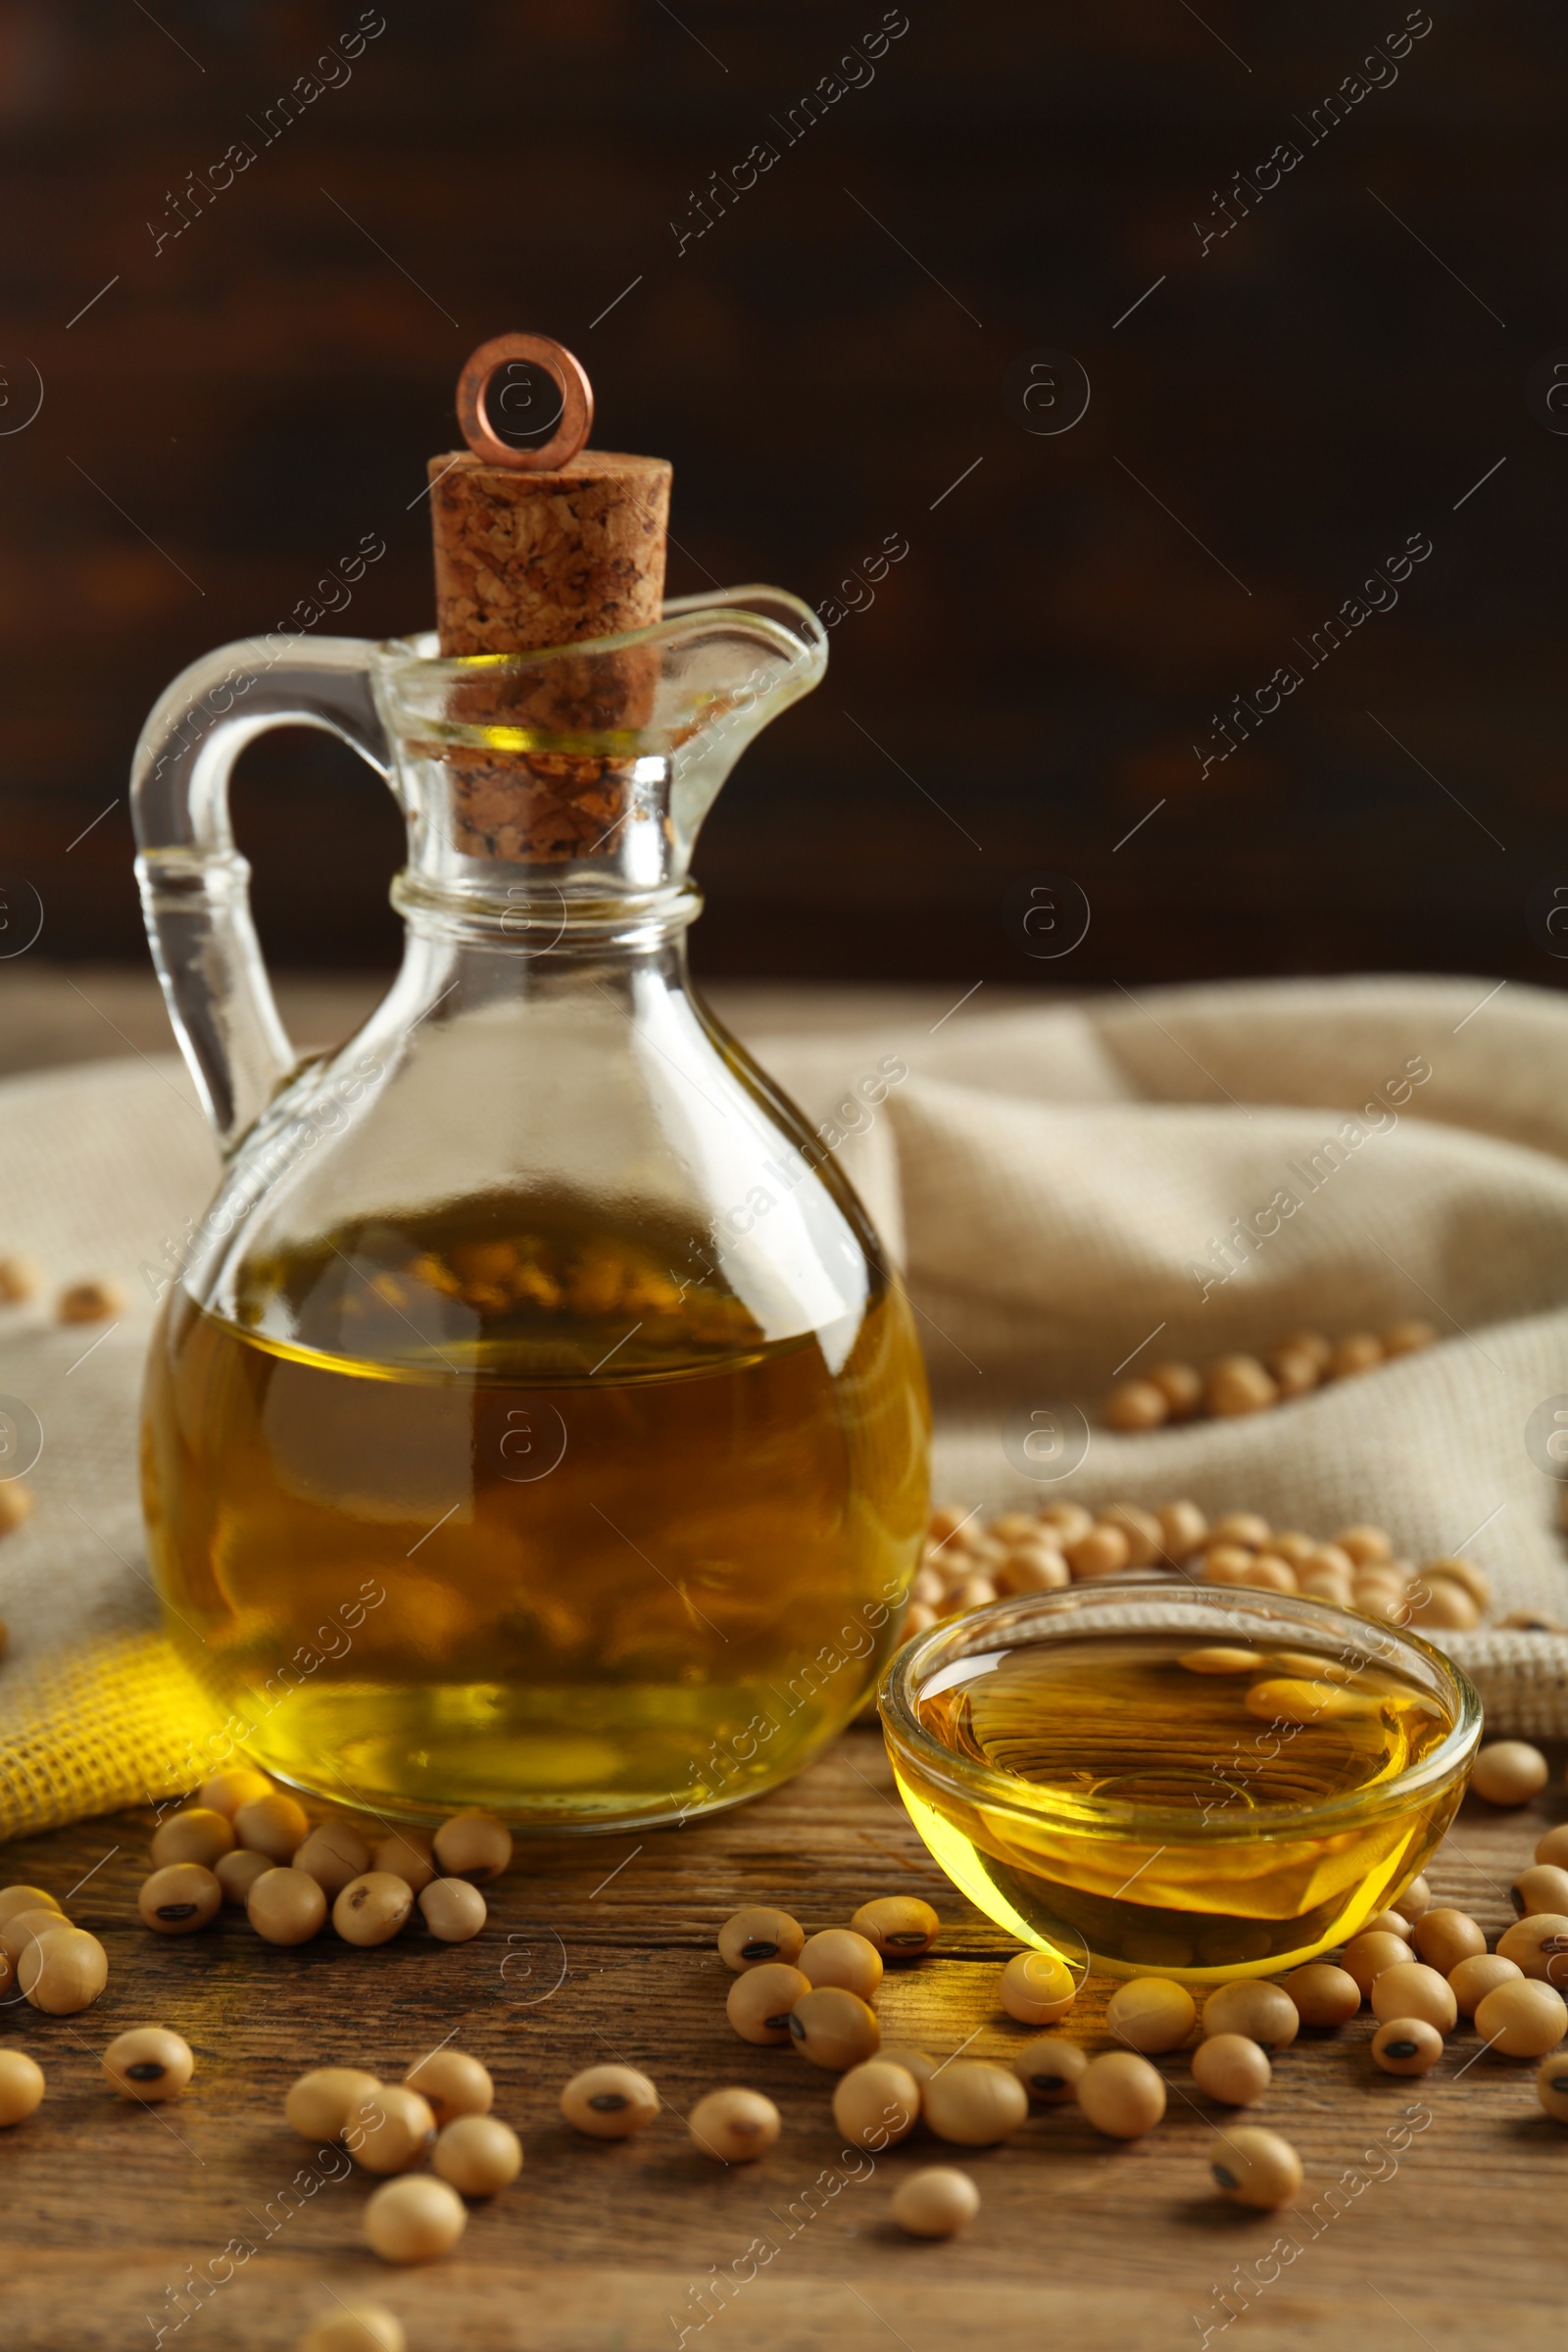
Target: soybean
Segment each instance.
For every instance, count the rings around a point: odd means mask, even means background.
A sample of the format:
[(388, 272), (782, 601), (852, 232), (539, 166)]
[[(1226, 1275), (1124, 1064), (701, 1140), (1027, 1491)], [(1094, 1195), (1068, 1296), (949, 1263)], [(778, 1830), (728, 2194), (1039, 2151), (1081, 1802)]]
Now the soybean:
[(1316, 1676), (1311, 1679), (1286, 1678), (1251, 1685), (1243, 1701), (1248, 1710), (1269, 1724), (1288, 1723), (1310, 1725), (1376, 1716), (1380, 1702), (1372, 1693), (1344, 1689), (1324, 1677)]
[(1423, 1563), (1421, 1573), (1424, 1578), (1434, 1578), (1459, 1585), (1483, 1610), (1490, 1605), (1492, 1596), (1491, 1584), (1485, 1573), (1473, 1563), (1460, 1557), (1448, 1555), (1432, 1558)]
[(1544, 2110), (1556, 2121), (1568, 2124), (1568, 2062), (1552, 2056), (1546, 2060), (1538, 2071), (1536, 2084), (1538, 2098)]
[[(1416, 1956), (1410, 1945), (1392, 1936), (1363, 1934), (1351, 1939), (1345, 1949), (1342, 1958), (1343, 1969), (1357, 1983), (1363, 1997), (1369, 1994), (1377, 1974), (1387, 1967), (1410, 1961)], [(1439, 1965), (1435, 1957), (1431, 1964)]]
[(515, 2179), (523, 2164), (523, 2149), (515, 2132), (501, 2120), (487, 2114), (470, 2113), (460, 2116), (440, 2132), (431, 2160), (436, 2173), (467, 2198), (492, 2197)]
[(1075, 1577), (1087, 1580), (1116, 1573), (1127, 1565), (1130, 1547), (1127, 1537), (1119, 1528), (1096, 1523), (1084, 1535), (1061, 1546)]
[(1275, 1379), (1283, 1399), (1308, 1394), (1319, 1385), (1320, 1373), (1319, 1366), (1312, 1356), (1303, 1350), (1287, 1347), (1277, 1347), (1268, 1357), (1268, 1368)]
[(1246, 1584), (1250, 1579), (1255, 1554), (1247, 1546), (1225, 1542), (1214, 1542), (1212, 1538), (1202, 1557), (1201, 1570), (1203, 1581), (1231, 1585)]
[(973, 1575), (951, 1589), (936, 1611), (937, 1616), (946, 1617), (988, 1605), (997, 1598), (997, 1589), (990, 1579)]
[(875, 2055), (880, 2045), (880, 2030), (875, 2014), (861, 1998), (840, 1986), (814, 1987), (798, 2000), (790, 2015), (790, 2034), (798, 2052), (815, 2065), (842, 2073)]
[(1379, 1973), (1371, 1987), (1370, 2002), (1375, 2017), (1383, 2024), (1393, 2020), (1422, 2019), (1441, 2034), (1450, 2032), (1457, 2021), (1457, 1997), (1445, 1977), (1436, 1969), (1418, 1961), (1398, 1964)]
[(249, 1849), (237, 1847), (220, 1857), (213, 1867), (226, 1903), (242, 1908), (246, 1905), (252, 1887), (260, 1877), (275, 1866), (267, 1855)]
[(431, 1840), (420, 1832), (400, 1829), (380, 1840), (370, 1850), (369, 1867), (377, 1872), (388, 1873), (403, 1879), (416, 1897), (436, 1876)]
[(68, 1927), (72, 1924), (59, 1909), (39, 1908), (14, 1912), (0, 1927), (0, 1950), (11, 1964), (16, 1965), (28, 1944), (49, 1934)]
[(1568, 1869), (1558, 1865), (1537, 1863), (1522, 1871), (1510, 1890), (1516, 1913), (1522, 1918), (1543, 1913), (1568, 1914)]
[(1201, 2040), (1192, 2054), (1192, 2079), (1207, 2095), (1236, 2107), (1253, 2104), (1269, 2087), (1272, 2071), (1267, 2055), (1256, 2041), (1242, 2034), (1222, 2033)]
[(1063, 2104), (1073, 2099), (1090, 2058), (1079, 2045), (1045, 2034), (1026, 2043), (1012, 2053), (1011, 2067), (1031, 2098), (1045, 2104)]
[(505, 1824), (494, 1814), (476, 1809), (456, 1814), (438, 1829), (432, 1841), (435, 1860), (443, 1874), (478, 1886), (491, 1883), (507, 1869), (513, 1855), (513, 1839)]
[(56, 1315), (60, 1323), (69, 1325), (107, 1320), (123, 1311), (126, 1303), (125, 1294), (119, 1284), (109, 1278), (91, 1278), (67, 1287), (56, 1298)]
[(1522, 1740), (1502, 1740), (1484, 1745), (1478, 1752), (1470, 1779), (1471, 1789), (1485, 1800), (1499, 1807), (1516, 1807), (1527, 1803), (1544, 1788), (1549, 1774), (1546, 1759), (1538, 1748)]
[(1164, 1537), (1161, 1522), (1154, 1514), (1135, 1504), (1114, 1503), (1105, 1507), (1099, 1515), (1099, 1524), (1117, 1527), (1127, 1539), (1129, 1547), (1127, 1565), (1132, 1568), (1144, 1567), (1159, 1558), (1163, 1550)]
[(1002, 2006), (1019, 2022), (1039, 2026), (1054, 2023), (1067, 2014), (1077, 1997), (1078, 1985), (1065, 1962), (1054, 1951), (1030, 1950), (1013, 1955), (1003, 1970), (999, 1989)]
[[(1535, 1848), (1534, 1859), (1537, 1864), (1551, 1864), (1568, 1866), (1568, 1823), (1563, 1823), (1546, 1832), (1538, 1842)], [(0, 1894), (0, 1906), (4, 1905), (5, 1897)], [(0, 1919), (5, 1915), (0, 1907)]]
[(443, 1942), (458, 1942), (472, 1939), (484, 1926), (488, 1915), (485, 1899), (477, 1887), (460, 1879), (436, 1878), (417, 1896), (417, 1906), (430, 1933)]
[(1366, 1372), (1383, 1361), (1384, 1352), (1382, 1341), (1371, 1333), (1357, 1333), (1347, 1336), (1335, 1345), (1328, 1368), (1328, 1378), (1339, 1379), (1352, 1377)]
[(402, 2084), (380, 2084), (348, 2115), (342, 2133), (345, 2145), (365, 2169), (381, 2175), (406, 2171), (433, 2146), (436, 2135), (435, 2119), (427, 2102), (416, 2092)]
[(315, 2326), (300, 2342), (299, 2352), (407, 2352), (407, 2338), (400, 2321), (383, 2307), (346, 2302)]
[(1541, 1913), (1516, 1922), (1497, 1940), (1496, 1953), (1517, 1963), (1525, 1976), (1558, 1986), (1568, 1982), (1568, 1915)]
[(587, 2135), (608, 2139), (628, 2137), (646, 2128), (657, 2117), (661, 2103), (658, 2092), (647, 2077), (625, 2065), (600, 2064), (581, 2071), (565, 2084), (560, 2096), (561, 2111), (565, 2121)]
[[(1468, 1591), (1455, 1580), (1427, 1570), (1408, 1594), (1413, 1603), (1407, 1620), (1424, 1629), (1468, 1631), (1480, 1624), (1482, 1610)], [(1396, 1616), (1390, 1622), (1399, 1621)], [(1500, 1801), (1525, 1801), (1506, 1799)]]
[(8, 1254), (0, 1258), (0, 1303), (21, 1303), (37, 1297), (43, 1285), (43, 1273), (33, 1261), (21, 1254)]
[(310, 2071), (295, 2082), (285, 2097), (284, 2114), (289, 2126), (306, 2140), (332, 2141), (341, 2138), (351, 2115), (358, 2114), (382, 2087), (377, 2078), (366, 2071), (345, 2067), (331, 2067)]
[(782, 2124), (777, 2107), (764, 2095), (744, 2086), (729, 2086), (708, 2092), (688, 2117), (688, 2130), (694, 2142), (706, 2154), (723, 2163), (750, 2162), (761, 2157), (777, 2140)]
[(196, 1863), (212, 1869), (219, 1858), (235, 1847), (235, 1836), (230, 1819), (218, 1810), (196, 1806), (181, 1809), (160, 1824), (151, 1840), (151, 1858), (155, 1869), (178, 1863)]
[(303, 1870), (318, 1881), (330, 1901), (349, 1885), (371, 1869), (370, 1846), (349, 1824), (334, 1821), (315, 1827), (292, 1856), (292, 1868)]
[[(1149, 1367), (1147, 1380), (1165, 1396), (1171, 1419), (1184, 1420), (1196, 1416), (1202, 1402), (1203, 1375), (1194, 1366), (1182, 1360), (1169, 1360)], [(1188, 1550), (1195, 1548), (1206, 1525), (1203, 1515), (1190, 1500), (1164, 1506), (1157, 1514), (1163, 1523), (1169, 1511), (1186, 1512), (1198, 1521), (1198, 1534)]]
[(799, 1959), (808, 1935), (799, 1920), (756, 1902), (745, 1910), (738, 1910), (719, 1930), (719, 1957), (727, 1969), (760, 1969), (771, 1961), (791, 1966)]
[(371, 2195), (365, 2209), (364, 2223), (367, 2238), (373, 2251), (385, 2261), (402, 2265), (431, 2260), (450, 2250), (462, 2235), (466, 2224), (466, 2210), (455, 2189), (443, 2180), (422, 2177), (387, 2181)]
[(880, 2058), (887, 2062), (902, 2067), (922, 2090), (936, 2070), (936, 2062), (924, 2052), (908, 2046), (883, 2047), (879, 2051)]
[(885, 1960), (906, 1960), (920, 1956), (932, 1947), (941, 1927), (938, 1915), (930, 1904), (913, 1897), (881, 1897), (861, 1905), (851, 1919), (851, 1929), (870, 1941)]
[(39, 1887), (21, 1884), (11, 1886), (0, 1891), (0, 1927), (17, 1914), (35, 1909), (51, 1910), (62, 1915), (60, 1905), (52, 1894)]
[(1413, 1927), (1411, 1938), (1415, 1952), (1423, 1961), (1446, 1976), (1461, 1960), (1486, 1952), (1486, 1938), (1476, 1921), (1458, 1909), (1445, 1906), (1429, 1910)]
[(1413, 1924), (1432, 1907), (1432, 1892), (1425, 1876), (1418, 1876), (1402, 1889), (1397, 1899), (1397, 1907)]
[(876, 2151), (905, 2139), (922, 2114), (922, 2085), (906, 2069), (886, 2057), (878, 2057), (847, 2072), (835, 2086), (832, 2102), (833, 2119), (840, 2132), (855, 2145)]
[(1288, 2047), (1296, 2038), (1301, 2019), (1290, 1994), (1280, 1985), (1256, 1979), (1240, 1979), (1218, 1986), (1204, 2001), (1201, 2024), (1203, 2038), (1222, 2034), (1241, 2034), (1272, 2052)]
[(494, 2083), (488, 2071), (476, 2058), (447, 2046), (416, 2062), (404, 2076), (404, 2083), (424, 2097), (440, 2129), (461, 2118), (486, 2116), (494, 2103)]
[(221, 1907), (223, 1897), (220, 1882), (210, 1869), (195, 1863), (176, 1863), (156, 1871), (143, 1883), (138, 1894), (138, 1911), (145, 1926), (165, 1935), (183, 1935), (199, 1931), (211, 1923)]
[(1297, 2007), (1301, 2023), (1314, 2028), (1338, 2028), (1357, 2013), (1363, 1995), (1359, 1984), (1346, 1969), (1327, 1963), (1310, 1963), (1292, 1972), (1283, 1980), (1283, 1987)]
[(884, 1968), (880, 1951), (867, 1938), (849, 1929), (828, 1929), (810, 1936), (802, 1949), (796, 1965), (813, 1986), (840, 1986), (868, 2002), (881, 1983)]
[(1177, 2049), (1187, 2038), (1197, 2021), (1197, 2008), (1191, 1994), (1177, 1981), (1152, 1976), (1126, 1981), (1111, 1994), (1106, 2011), (1106, 2027), (1115, 2038), (1136, 2051), (1149, 2055)]
[[(1164, 1557), (1174, 1564), (1189, 1559), (1207, 1536), (1208, 1526), (1205, 1514), (1192, 1500), (1180, 1499), (1162, 1507), (1157, 1514), (1162, 1532)], [(1192, 1409), (1196, 1409), (1200, 1394), (1200, 1384), (1194, 1388), (1191, 1399)]]
[(1364, 1933), (1383, 1933), (1393, 1935), (1404, 1941), (1410, 1941), (1410, 1925), (1401, 1914), (1391, 1909), (1374, 1914), (1366, 1923)]
[(1332, 1540), (1348, 1554), (1357, 1569), (1391, 1561), (1393, 1555), (1393, 1544), (1386, 1531), (1375, 1526), (1358, 1524), (1338, 1532)]
[(1499, 1955), (1482, 1953), (1470, 1956), (1459, 1962), (1449, 1974), (1447, 1981), (1454, 1995), (1459, 2015), (1472, 2017), (1481, 2000), (1500, 1984), (1522, 1980), (1523, 1973), (1516, 1962)]
[(967, 2175), (952, 2167), (927, 2167), (907, 2177), (900, 2185), (892, 2201), (893, 2220), (908, 2234), (928, 2239), (952, 2236), (975, 2218), (980, 2206), (979, 2192)]
[(246, 1905), (249, 1922), (266, 1941), (284, 1946), (296, 1946), (314, 1937), (323, 1927), (327, 1913), (326, 1897), (318, 1883), (307, 1873), (276, 1865), (260, 1876), (250, 1889)]
[(265, 1774), (248, 1767), (234, 1767), (221, 1770), (204, 1781), (197, 1792), (197, 1806), (220, 1813), (231, 1822), (241, 1806), (253, 1800), (272, 1793), (272, 1785)]
[(1077, 2085), (1078, 2106), (1092, 2126), (1106, 2135), (1129, 2139), (1147, 2133), (1163, 2118), (1166, 2105), (1166, 2086), (1160, 2075), (1146, 2059), (1124, 2051), (1110, 2051), (1095, 2057), (1086, 2067)]
[(1302, 2167), (1296, 2149), (1280, 2135), (1256, 2127), (1243, 2127), (1226, 2131), (1211, 2163), (1211, 2174), (1221, 2191), (1234, 2201), (1261, 2210), (1271, 2210), (1289, 2202), (1301, 2186)]
[(783, 2044), (791, 2038), (790, 2014), (804, 1994), (811, 1989), (810, 1982), (800, 1969), (777, 1961), (748, 1969), (735, 1978), (729, 1988), (725, 2004), (728, 2021), (743, 2039), (756, 2044)]
[(922, 2092), (922, 2112), (929, 2128), (940, 2139), (970, 2146), (990, 2146), (1007, 2136), (1025, 2121), (1028, 2109), (1027, 2092), (1015, 2074), (992, 2062), (957, 2060), (935, 2072)]
[(995, 1582), (999, 1592), (1010, 1595), (1019, 1595), (1032, 1592), (1064, 1590), (1071, 1582), (1070, 1570), (1062, 1554), (1048, 1543), (1039, 1542), (1014, 1547), (999, 1566)]
[(1218, 1920), (1203, 1929), (1198, 1938), (1197, 1957), (1203, 1965), (1215, 1967), (1244, 1965), (1266, 1957), (1271, 1949), (1272, 1939), (1269, 1929), (1260, 1922), (1250, 1923), (1238, 1920)]
[(46, 2086), (43, 2072), (31, 2057), (17, 2048), (0, 2049), (0, 2129), (10, 2128), (29, 2117), (41, 2103)]
[(240, 1805), (233, 1816), (234, 1833), (241, 1846), (265, 1853), (277, 1864), (287, 1863), (309, 1835), (311, 1824), (301, 1804), (281, 1791), (270, 1789), (266, 1794), (255, 1796)]
[(1498, 1984), (1478, 2003), (1473, 2021), (1482, 2037), (1505, 2056), (1540, 2057), (1556, 2048), (1568, 2031), (1568, 2007), (1553, 1986), (1543, 1982), (1526, 1980)]
[(354, 1879), (338, 1893), (332, 1907), (333, 1927), (340, 1937), (356, 1946), (370, 1947), (391, 1939), (407, 1923), (413, 1908), (413, 1894), (405, 1882), (387, 1873), (370, 1872)]
[(1423, 2074), (1436, 2065), (1444, 2050), (1443, 2034), (1430, 2020), (1422, 2017), (1394, 2016), (1383, 2020), (1372, 2039), (1371, 2051), (1375, 2063), (1386, 2073), (1402, 2076)]
[(1140, 1378), (1117, 1383), (1107, 1393), (1102, 1404), (1102, 1417), (1108, 1428), (1125, 1433), (1143, 1432), (1159, 1427), (1170, 1417), (1170, 1402), (1164, 1392), (1150, 1381)]
[(102, 2066), (109, 2083), (125, 2096), (156, 2103), (178, 2096), (190, 2081), (194, 2068), (193, 2052), (181, 2036), (164, 2028), (133, 2029), (117, 2036), (103, 2053)]
[(17, 1964), (17, 1978), (23, 1993), (34, 2007), (50, 2015), (74, 2015), (92, 2004), (102, 1992), (108, 1977), (108, 1960), (103, 1945), (87, 1932), (67, 1927), (27, 1945)]
[(1245, 1415), (1273, 1405), (1279, 1398), (1279, 1386), (1257, 1359), (1243, 1353), (1221, 1356), (1209, 1367), (1204, 1384), (1204, 1398), (1210, 1413), (1221, 1418)]
[(1250, 1675), (1255, 1673), (1261, 1661), (1257, 1651), (1239, 1647), (1223, 1646), (1207, 1646), (1179, 1654), (1178, 1663), (1185, 1670), (1204, 1675)]

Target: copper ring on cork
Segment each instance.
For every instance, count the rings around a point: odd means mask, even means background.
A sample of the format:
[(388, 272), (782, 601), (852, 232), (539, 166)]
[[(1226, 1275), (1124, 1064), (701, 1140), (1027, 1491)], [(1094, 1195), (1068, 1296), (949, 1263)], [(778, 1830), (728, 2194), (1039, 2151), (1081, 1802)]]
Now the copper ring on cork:
[[(469, 449), (485, 463), (524, 470), (552, 470), (565, 465), (587, 442), (594, 416), (593, 392), (585, 370), (570, 351), (550, 337), (518, 332), (497, 337), (480, 345), (468, 358), (459, 380), (456, 405), (459, 423)], [(562, 413), (555, 431), (547, 441), (533, 448), (516, 447), (497, 437), (485, 406), (491, 382), (500, 370), (513, 362), (523, 362), (543, 369), (555, 380), (562, 394)]]

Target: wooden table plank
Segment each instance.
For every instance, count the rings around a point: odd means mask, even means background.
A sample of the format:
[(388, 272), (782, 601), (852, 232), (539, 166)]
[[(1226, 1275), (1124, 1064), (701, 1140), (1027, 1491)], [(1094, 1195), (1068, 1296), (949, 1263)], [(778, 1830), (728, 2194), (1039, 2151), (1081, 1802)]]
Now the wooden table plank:
[[(810, 1926), (842, 1921), (873, 1891), (924, 1893), (946, 1922), (938, 1955), (889, 1976), (878, 2003), (886, 2040), (1001, 2057), (1024, 2035), (995, 2003), (1005, 1939), (943, 1882), (898, 1805), (879, 1740), (862, 1726), (785, 1790), (709, 1822), (640, 1838), (531, 1840), (498, 1889), (484, 1936), (457, 1948), (411, 1937), (368, 1953), (323, 1938), (293, 1953), (262, 1945), (233, 1914), (199, 1937), (154, 1939), (133, 1917), (150, 1815), (83, 1825), (6, 1848), (0, 1873), (66, 1890), (91, 1872), (68, 1907), (110, 1950), (111, 1984), (95, 2010), (62, 2021), (9, 2005), (0, 2032), (41, 2058), (51, 2088), (37, 2117), (0, 2138), (1, 2337), (9, 2352), (87, 2352), (156, 2341), (250, 2352), (285, 2347), (339, 2295), (370, 2292), (403, 2314), (414, 2352), (455, 2345), (551, 2352), (778, 2352), (821, 2344), (932, 2352), (977, 2333), (1000, 2345), (1068, 2342), (1079, 2352), (1173, 2351), (1229, 2333), (1260, 2352), (1427, 2341), (1433, 2352), (1493, 2352), (1505, 2307), (1510, 2347), (1556, 2346), (1562, 2331), (1556, 2262), (1568, 2170), (1568, 2133), (1540, 2114), (1529, 2066), (1481, 2055), (1473, 2030), (1460, 2030), (1434, 2076), (1397, 2082), (1370, 2065), (1371, 2017), (1287, 2052), (1257, 2117), (1290, 2134), (1308, 2168), (1298, 2219), (1242, 2213), (1212, 2193), (1205, 2167), (1223, 2112), (1193, 2094), (1185, 2056), (1160, 2061), (1173, 2094), (1161, 2131), (1127, 2148), (1101, 2140), (1071, 2109), (1037, 2113), (1004, 2148), (952, 2152), (924, 2135), (879, 2158), (844, 2150), (828, 2112), (832, 2081), (785, 2050), (748, 2048), (727, 2030), (715, 1928), (744, 1899), (779, 1899)], [(486, 2063), (528, 2153), (516, 2187), (474, 2212), (456, 2257), (418, 2274), (387, 2271), (365, 2250), (358, 2221), (370, 2183), (286, 2131), (281, 2097), (297, 2071), (328, 2060), (364, 2064), (391, 2079), (448, 2034)], [(1431, 1876), (1494, 1936), (1511, 1917), (1506, 1888), (1560, 1798), (1517, 1815), (1468, 1804)], [(612, 2055), (648, 2070), (672, 2111), (635, 2143), (592, 2145), (559, 2122), (556, 2093), (569, 2072)], [(176, 2107), (141, 2112), (107, 2095), (95, 2060), (114, 2032), (148, 2021), (173, 2025), (197, 2050), (196, 2082)], [(708, 2086), (749, 2081), (780, 2104), (785, 2132), (761, 2165), (721, 2170), (692, 2150), (677, 2121)], [(964, 2238), (934, 2247), (905, 2241), (888, 2219), (892, 2187), (911, 2166), (952, 2156), (980, 2183), (983, 2212)], [(1102, 2047), (1105, 1985), (1091, 1985), (1064, 2031)], [(1407, 2148), (1386, 2136), (1415, 2108)], [(221, 2281), (180, 2297), (196, 2273)]]

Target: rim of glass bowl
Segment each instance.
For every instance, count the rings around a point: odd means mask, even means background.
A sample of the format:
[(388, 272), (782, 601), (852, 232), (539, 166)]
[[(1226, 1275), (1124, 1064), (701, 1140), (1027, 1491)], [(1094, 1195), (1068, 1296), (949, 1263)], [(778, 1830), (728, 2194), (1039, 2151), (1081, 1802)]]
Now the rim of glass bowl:
[[(878, 1691), (879, 1712), (895, 1763), (906, 1754), (925, 1778), (958, 1797), (1040, 1820), (1055, 1816), (1062, 1824), (1179, 1831), (1186, 1840), (1205, 1837), (1229, 1840), (1328, 1829), (1350, 1817), (1361, 1823), (1398, 1810), (1451, 1779), (1480, 1741), (1483, 1704), (1471, 1682), (1446, 1653), (1417, 1635), (1306, 1597), (1238, 1588), (1178, 1584), (1153, 1576), (1003, 1599), (942, 1622), (903, 1644), (884, 1669)], [(1293, 1627), (1335, 1640), (1325, 1663), (1354, 1647), (1368, 1663), (1394, 1664), (1441, 1698), (1453, 1714), (1449, 1732), (1429, 1755), (1375, 1789), (1351, 1791), (1304, 1804), (1265, 1806), (1195, 1821), (1191, 1809), (1123, 1799), (1062, 1794), (1017, 1779), (944, 1746), (920, 1723), (915, 1698), (940, 1666), (1031, 1640), (1046, 1640), (1093, 1616), (1120, 1630), (1181, 1630), (1181, 1617), (1204, 1610), (1219, 1620), (1202, 1638), (1207, 1644), (1253, 1640), (1279, 1642)]]

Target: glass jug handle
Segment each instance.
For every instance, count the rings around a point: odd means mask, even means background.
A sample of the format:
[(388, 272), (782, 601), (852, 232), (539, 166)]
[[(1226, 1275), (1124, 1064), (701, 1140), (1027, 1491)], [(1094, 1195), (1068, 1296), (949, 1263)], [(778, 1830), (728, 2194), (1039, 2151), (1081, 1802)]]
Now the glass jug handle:
[(299, 1061), (278, 1015), (250, 913), (248, 861), (235, 850), (227, 804), (233, 761), (248, 742), (271, 727), (302, 724), (337, 735), (391, 783), (393, 761), (373, 694), (371, 671), (376, 648), (368, 640), (326, 638), (313, 645), (292, 644), (274, 660), (256, 641), (220, 648), (185, 669), (166, 690), (145, 723), (132, 763), (130, 806), (139, 854), (136, 868), (150, 947), (178, 1042), (224, 1152), (231, 1151)]

